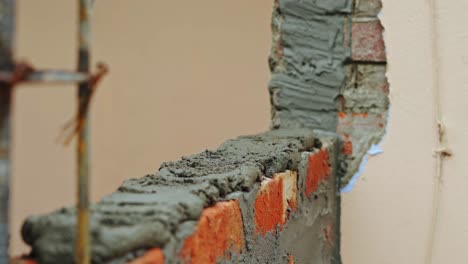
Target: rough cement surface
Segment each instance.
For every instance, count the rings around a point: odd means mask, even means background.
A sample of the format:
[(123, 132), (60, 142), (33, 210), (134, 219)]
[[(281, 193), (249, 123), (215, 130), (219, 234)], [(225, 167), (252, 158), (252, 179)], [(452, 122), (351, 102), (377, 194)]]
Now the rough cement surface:
[[(378, 20), (376, 16), (381, 7), (368, 5), (363, 1), (356, 7), (351, 0), (283, 0), (276, 1), (273, 17), (273, 42), (270, 60), (272, 75), (269, 87), (272, 105), (272, 132), (227, 141), (216, 150), (185, 157), (178, 161), (164, 163), (156, 174), (126, 181), (117, 191), (91, 207), (91, 235), (93, 243), (92, 263), (122, 263), (153, 247), (162, 248), (167, 256), (167, 263), (180, 263), (175, 256), (185, 238), (192, 233), (203, 209), (225, 199), (238, 199), (242, 210), (244, 229), (246, 236), (246, 253), (222, 263), (287, 263), (293, 255), (298, 263), (340, 263), (339, 250), (339, 198), (338, 187), (340, 179), (320, 185), (318, 191), (312, 196), (300, 194), (300, 208), (292, 214), (281, 232), (271, 232), (264, 236), (255, 235), (253, 219), (255, 199), (262, 176), (271, 177), (276, 173), (288, 170), (299, 171), (298, 186), (303, 191), (305, 177), (304, 152), (313, 150), (328, 139), (332, 142), (337, 134), (341, 141), (331, 156), (340, 158), (332, 161), (333, 173), (339, 173), (345, 184), (357, 170), (359, 164), (371, 145), (378, 142), (384, 133), (388, 104), (388, 84), (385, 77), (386, 64), (381, 62), (353, 61), (351, 47), (353, 18)], [(75, 209), (65, 208), (44, 216), (30, 217), (22, 228), (23, 239), (33, 248), (32, 256), (42, 263), (72, 263), (74, 241)], [(311, 129), (319, 129), (321, 141), (316, 141)]]
[[(308, 169), (308, 164), (310, 152), (302, 152), (301, 160), (297, 168), (298, 174), (298, 202), (299, 206), (296, 211), (291, 211), (284, 227), (277, 226), (276, 230), (269, 231), (264, 235), (255, 232), (255, 225), (254, 220), (255, 208), (254, 204), (258, 193), (258, 188), (253, 189), (249, 192), (242, 192), (236, 193), (231, 196), (239, 201), (241, 208), (246, 240), (246, 249), (241, 256), (236, 256), (228, 260), (222, 260), (221, 263), (257, 264), (269, 263), (274, 264), (290, 263), (290, 257), (294, 258), (294, 263), (307, 264), (341, 264), (340, 251), (339, 217), (340, 209), (339, 178), (331, 177), (326, 181), (320, 183), (316, 192), (308, 196), (304, 193)], [(338, 148), (336, 135), (325, 133), (318, 133), (321, 141), (316, 143), (315, 148), (320, 149), (322, 144), (325, 145), (330, 155), (329, 163), (331, 175), (335, 175), (337, 166), (336, 155)]]
[(386, 65), (382, 64), (363, 64), (355, 64), (347, 65), (347, 80), (344, 89), (342, 93), (345, 99), (342, 108), (342, 112), (355, 113), (379, 114), (384, 113), (388, 110), (389, 106), (388, 89), (388, 85), (386, 75)]
[[(339, 173), (342, 178), (342, 184), (346, 185), (357, 171), (362, 160), (371, 146), (380, 142), (384, 134), (389, 105), (388, 92), (388, 84), (385, 76), (386, 62), (353, 61), (353, 47), (360, 48), (360, 44), (365, 45), (364, 54), (373, 54), (379, 51), (367, 48), (376, 48), (366, 39), (352, 44), (354, 32), (361, 36), (369, 33), (352, 26), (357, 22), (368, 21), (378, 22), (377, 15), (381, 8), (380, 1), (363, 1), (341, 0), (331, 1), (309, 0), (281, 0), (276, 3), (272, 20), (272, 47), (270, 55), (270, 67), (272, 75), (269, 86), (272, 109), (272, 128), (311, 128), (337, 133), (342, 141), (353, 145), (347, 153), (340, 153), (341, 159)], [(381, 39), (380, 32), (370, 32), (374, 39)], [(364, 114), (370, 119), (354, 118), (356, 114)], [(339, 115), (347, 117), (342, 119)]]
[[(340, 249), (340, 223), (341, 197), (339, 192), (340, 186), (340, 178), (336, 177), (338, 145), (336, 143), (336, 135), (326, 133), (322, 133), (317, 135), (321, 138), (322, 144), (326, 145), (330, 156), (329, 163), (331, 177), (325, 182), (321, 182), (316, 192), (308, 196), (303, 192), (301, 193), (300, 204), (297, 211), (292, 214), (279, 238), (281, 250), (294, 256), (294, 263), (307, 264), (341, 264)], [(310, 153), (304, 151), (302, 160), (299, 167), (299, 172), (298, 185), (304, 186), (307, 177), (308, 158)], [(306, 187), (301, 187), (298, 189), (305, 190)]]
[[(96, 263), (121, 262), (122, 258), (134, 256), (139, 250), (157, 247), (163, 248), (167, 245), (176, 243), (182, 232), (189, 235), (193, 230), (193, 221), (197, 221), (200, 216), (202, 209), (241, 191), (247, 192), (256, 186), (262, 175), (269, 177), (276, 173), (288, 170), (297, 170), (301, 157), (301, 152), (311, 150), (317, 142), (312, 132), (303, 130), (279, 130), (258, 135), (241, 137), (225, 142), (216, 150), (185, 157), (178, 161), (164, 163), (156, 174), (126, 181), (118, 190), (91, 207), (92, 262)], [(22, 229), (22, 236), (26, 243), (32, 246), (32, 256), (42, 263), (73, 263), (75, 230), (75, 210), (71, 208), (64, 208), (47, 215), (30, 217), (25, 222)]]
[(269, 87), (271, 96), (273, 112), (273, 127), (308, 127), (336, 131), (337, 122), (338, 104), (337, 100), (346, 79), (345, 61), (350, 58), (351, 54), (345, 33), (345, 24), (352, 9), (352, 1), (345, 0), (337, 1), (319, 1), (307, 0), (303, 1), (287, 0), (281, 0), (273, 16), (273, 32), (277, 34), (277, 42), (272, 44), (281, 50), (280, 54), (274, 52), (270, 59), (272, 70), (272, 75)]

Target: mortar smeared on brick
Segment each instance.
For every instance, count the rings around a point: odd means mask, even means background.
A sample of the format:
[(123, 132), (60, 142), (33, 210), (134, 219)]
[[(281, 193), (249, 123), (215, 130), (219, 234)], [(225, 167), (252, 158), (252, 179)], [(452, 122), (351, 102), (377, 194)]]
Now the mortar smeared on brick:
[[(339, 221), (340, 203), (338, 178), (334, 177), (326, 178), (322, 177), (313, 193), (306, 190), (307, 182), (316, 174), (311, 172), (322, 168), (316, 168), (317, 163), (311, 163), (312, 157), (323, 158), (320, 162), (325, 162), (330, 173), (334, 174), (336, 170), (336, 161), (337, 145), (335, 136), (330, 134), (317, 134), (326, 147), (313, 150), (312, 152), (303, 152), (297, 174), (293, 172), (278, 173), (273, 180), (268, 181), (265, 185), (270, 187), (269, 191), (273, 193), (273, 198), (277, 197), (276, 192), (281, 191), (281, 185), (273, 184), (267, 184), (277, 179), (276, 183), (280, 182), (278, 178), (283, 178), (283, 181), (290, 177), (297, 177), (297, 205), (289, 206), (286, 212), (286, 220), (280, 217), (273, 217), (267, 221), (258, 223), (254, 225), (244, 225), (246, 236), (246, 252), (243, 253), (241, 261), (235, 262), (228, 262), (224, 261), (221, 263), (243, 263), (247, 264), (256, 263), (272, 263), (277, 264), (289, 263), (292, 255), (295, 263), (308, 264), (340, 264), (339, 243)], [(255, 203), (260, 199), (264, 202), (263, 193), (253, 189), (251, 192), (239, 194), (237, 198), (240, 202), (244, 219), (256, 219), (258, 214), (266, 216), (270, 214), (277, 215), (278, 206), (270, 211), (257, 210)], [(334, 229), (330, 231), (335, 237), (326, 238), (323, 234), (323, 230), (331, 225)], [(276, 221), (276, 225), (272, 226), (270, 221)], [(330, 155), (322, 155), (325, 150)], [(281, 201), (269, 204), (281, 204)]]
[(337, 99), (344, 84), (346, 75), (344, 63), (352, 55), (346, 42), (344, 25), (347, 19), (346, 13), (351, 13), (351, 1), (346, 0), (336, 1), (311, 1), (281, 0), (274, 13), (273, 24), (277, 29), (272, 31), (279, 33), (276, 45), (281, 45), (281, 55), (277, 57), (271, 56), (272, 77), (270, 83), (270, 92), (272, 96), (273, 118), (273, 127), (306, 127), (322, 129), (330, 131), (336, 131), (338, 107)]
[[(144, 254), (140, 261), (159, 263), (267, 263), (304, 263), (323, 264), (340, 263), (339, 248), (340, 181), (347, 182), (355, 172), (370, 146), (380, 140), (384, 132), (388, 107), (388, 84), (385, 75), (386, 68), (381, 26), (377, 16), (381, 6), (379, 0), (276, 0), (273, 18), (273, 41), (270, 63), (272, 75), (269, 87), (272, 104), (272, 131), (258, 135), (242, 137), (227, 141), (216, 150), (185, 157), (178, 161), (164, 163), (156, 174), (125, 181), (116, 192), (91, 207), (92, 263), (122, 263)], [(32, 257), (42, 263), (72, 263), (75, 231), (75, 209), (65, 208), (48, 215), (31, 217), (23, 225), (22, 234), (25, 241), (32, 246)], [(210, 240), (220, 243), (220, 247), (205, 246), (209, 253), (198, 247)], [(222, 227), (223, 222), (235, 228)], [(236, 216), (227, 219), (226, 215)]]
[[(288, 170), (297, 170), (301, 157), (301, 152), (314, 148), (314, 135), (309, 131), (278, 130), (254, 136), (247, 136), (227, 141), (214, 151), (207, 151), (187, 157), (175, 162), (164, 163), (157, 174), (126, 181), (117, 191), (91, 207), (91, 217), (92, 257), (93, 263), (104, 263), (110, 260), (132, 258), (137, 251), (156, 247), (162, 248), (177, 238), (177, 234), (180, 230), (188, 234), (192, 232), (179, 229), (183, 222), (198, 221), (203, 208), (225, 199), (228, 195), (241, 191), (248, 191), (259, 182), (262, 175), (271, 177), (276, 173)], [(32, 255), (42, 263), (72, 263), (75, 226), (75, 209), (65, 208), (48, 215), (31, 217), (24, 223), (22, 230), (23, 239), (33, 248)], [(246, 226), (255, 224), (246, 222)]]
[(346, 0), (325, 1), (315, 0), (282, 0), (277, 2), (273, 16), (273, 43), (270, 58), (270, 65), (272, 76), (269, 87), (272, 105), (272, 128), (293, 128), (304, 127), (329, 131), (339, 133), (343, 142), (347, 142), (346, 150), (342, 152), (339, 172), (345, 185), (357, 171), (362, 159), (372, 144), (377, 144), (384, 135), (388, 108), (388, 85), (385, 75), (386, 67), (381, 25), (377, 17), (381, 7), (380, 0), (362, 0), (358, 1)]

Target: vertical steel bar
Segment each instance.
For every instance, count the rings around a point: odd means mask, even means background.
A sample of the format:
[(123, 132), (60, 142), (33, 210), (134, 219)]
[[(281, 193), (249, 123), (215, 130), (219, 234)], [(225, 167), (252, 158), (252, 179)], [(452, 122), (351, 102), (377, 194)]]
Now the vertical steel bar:
[[(9, 263), (9, 257), (8, 253), (9, 247), (9, 192), (10, 188), (9, 184), (10, 180), (10, 117), (11, 95), (11, 88), (9, 84), (5, 83), (0, 84), (0, 263)], [(5, 71), (13, 71), (12, 55), (14, 38), (14, 10), (15, 0), (0, 0), (0, 70)]]
[[(80, 113), (78, 122), (82, 124), (78, 132), (77, 147), (77, 187), (78, 202), (77, 207), (77, 229), (76, 252), (76, 264), (86, 264), (90, 263), (89, 206), (89, 140), (88, 113), (87, 102), (91, 93), (91, 82), (86, 82), (78, 85), (78, 104), (79, 106), (78, 113)], [(91, 33), (90, 26), (91, 0), (78, 0), (79, 4), (79, 22), (78, 39), (79, 43), (78, 64), (78, 72), (89, 73), (90, 59), (90, 43)]]

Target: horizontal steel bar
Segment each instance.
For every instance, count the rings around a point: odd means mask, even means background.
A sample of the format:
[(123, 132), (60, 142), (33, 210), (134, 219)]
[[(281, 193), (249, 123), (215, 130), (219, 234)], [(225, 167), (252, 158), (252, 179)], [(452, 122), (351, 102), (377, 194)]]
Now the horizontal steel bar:
[(8, 84), (13, 85), (20, 82), (37, 82), (60, 83), (86, 83), (88, 82), (92, 84), (96, 78), (99, 78), (103, 75), (108, 72), (108, 67), (102, 63), (98, 63), (97, 68), (98, 68), (97, 72), (93, 74), (63, 70), (35, 70), (30, 66), (26, 64), (17, 64), (21, 66), (19, 66), (20, 70), (6, 71), (0, 71), (0, 83)]

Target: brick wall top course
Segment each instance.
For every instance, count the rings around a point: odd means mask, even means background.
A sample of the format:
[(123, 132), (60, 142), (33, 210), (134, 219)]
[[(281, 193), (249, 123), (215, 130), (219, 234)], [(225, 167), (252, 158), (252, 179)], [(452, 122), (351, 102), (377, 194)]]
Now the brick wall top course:
[[(201, 153), (185, 157), (177, 161), (163, 163), (157, 173), (139, 178), (125, 181), (117, 191), (105, 197), (99, 202), (91, 206), (92, 263), (105, 263), (113, 259), (130, 260), (141, 254), (148, 248), (162, 248), (176, 244), (184, 234), (191, 234), (204, 209), (226, 199), (235, 192), (247, 192), (259, 185), (262, 177), (269, 177), (288, 170), (297, 171), (302, 152), (311, 151), (322, 144), (310, 130), (277, 130), (251, 136), (244, 136), (227, 141), (215, 150), (207, 150)], [(61, 209), (46, 215), (29, 217), (24, 224), (22, 230), (23, 239), (32, 247), (31, 255), (41, 263), (72, 263), (75, 234), (75, 208), (70, 207)]]

